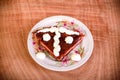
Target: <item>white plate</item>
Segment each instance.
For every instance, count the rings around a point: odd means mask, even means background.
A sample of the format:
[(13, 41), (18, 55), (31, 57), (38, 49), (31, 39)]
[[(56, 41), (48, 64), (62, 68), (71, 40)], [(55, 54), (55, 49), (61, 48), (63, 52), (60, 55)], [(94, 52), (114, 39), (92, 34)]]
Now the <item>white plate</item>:
[[(80, 21), (74, 18), (67, 16), (51, 16), (53, 17), (49, 17), (44, 19), (40, 21), (33, 27), (29, 33), (27, 43), (29, 52), (32, 57), (35, 61), (36, 62), (40, 65), (44, 67), (45, 68), (56, 71), (67, 71), (75, 69), (79, 67), (85, 63), (90, 57), (92, 53), (93, 47), (93, 38), (90, 31), (89, 30), (86, 26), (87, 25), (85, 25)], [(54, 26), (56, 22), (61, 21), (62, 21), (65, 20), (72, 22), (73, 20), (76, 25), (77, 23), (79, 27), (84, 31), (85, 35), (85, 36), (82, 42), (81, 46), (84, 47), (84, 56), (81, 60), (77, 62), (72, 65), (66, 66), (57, 65), (58, 62), (46, 57), (44, 60), (41, 60), (37, 58), (36, 59), (35, 50), (33, 47), (32, 40), (32, 32), (41, 26)]]

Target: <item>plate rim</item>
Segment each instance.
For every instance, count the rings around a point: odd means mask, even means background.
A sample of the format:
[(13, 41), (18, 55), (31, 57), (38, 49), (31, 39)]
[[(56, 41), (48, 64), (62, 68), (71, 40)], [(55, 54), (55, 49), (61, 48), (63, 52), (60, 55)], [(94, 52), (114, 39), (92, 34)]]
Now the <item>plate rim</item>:
[[(68, 71), (73, 70), (80, 67), (81, 66), (86, 63), (92, 54), (92, 53), (94, 46), (94, 41), (91, 33), (87, 26), (82, 22), (79, 20), (75, 18), (68, 16), (60, 15), (56, 15), (58, 16), (51, 16), (43, 19), (37, 22), (31, 29), (28, 34), (27, 43), (28, 50), (30, 55), (36, 63), (45, 68), (50, 70), (57, 71)], [(60, 69), (57, 68), (53, 66), (51, 67), (47, 67), (44, 63), (44, 65), (37, 60), (33, 55), (33, 52), (32, 54), (30, 50), (29, 47), (30, 49), (29, 39), (31, 35), (31, 32), (36, 28), (37, 28), (38, 25), (46, 20), (48, 20), (52, 18), (59, 18), (57, 19), (62, 18), (70, 18), (81, 23), (83, 26), (84, 24), (84, 28), (88, 31), (90, 36), (89, 35), (91, 42), (90, 40), (91, 44), (91, 48), (89, 53), (89, 57), (88, 55), (85, 60), (83, 61), (85, 62), (80, 63), (82, 64), (78, 63), (79, 65), (71, 67), (72, 68), (64, 69), (64, 67)]]

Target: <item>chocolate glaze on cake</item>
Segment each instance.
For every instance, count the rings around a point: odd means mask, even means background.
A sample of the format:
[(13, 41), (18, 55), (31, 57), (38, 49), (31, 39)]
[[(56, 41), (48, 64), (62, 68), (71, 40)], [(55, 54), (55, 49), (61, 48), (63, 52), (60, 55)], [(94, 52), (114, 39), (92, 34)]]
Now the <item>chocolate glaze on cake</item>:
[[(59, 53), (59, 56), (55, 56), (53, 52), (54, 46), (53, 48), (54, 39), (53, 39), (55, 35), (55, 32), (51, 33), (52, 32), (39, 32), (38, 34), (36, 30), (33, 34), (33, 36), (37, 38), (38, 42), (38, 45), (42, 45), (49, 53), (52, 57), (59, 61), (61, 61), (65, 56), (69, 54), (69, 52), (75, 48), (82, 40), (84, 35), (85, 34), (81, 33), (78, 35), (69, 35), (65, 33), (61, 33), (61, 37), (59, 39), (60, 43), (59, 44), (61, 47), (61, 49)], [(65, 37), (66, 37), (69, 36), (73, 37), (73, 42), (71, 44), (67, 44), (65, 41)], [(43, 35), (46, 34), (46, 33), (50, 35), (51, 37), (52, 38), (48, 41), (44, 41), (43, 39)]]

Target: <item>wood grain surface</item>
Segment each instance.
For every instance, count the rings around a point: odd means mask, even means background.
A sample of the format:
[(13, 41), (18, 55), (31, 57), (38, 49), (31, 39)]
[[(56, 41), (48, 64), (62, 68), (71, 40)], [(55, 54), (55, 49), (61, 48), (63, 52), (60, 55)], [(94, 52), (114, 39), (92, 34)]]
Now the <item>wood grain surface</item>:
[[(58, 80), (110, 80), (120, 80), (120, 5), (120, 1), (118, 0), (0, 0), (0, 80)], [(79, 68), (71, 71), (63, 72), (59, 72), (48, 70), (44, 68), (39, 65), (33, 60), (29, 54), (27, 47), (27, 37), (30, 30), (37, 22), (45, 18), (50, 16), (54, 16), (55, 15), (65, 15), (70, 16), (76, 18), (80, 20), (85, 24), (86, 24), (92, 33), (94, 40), (94, 48), (93, 53), (89, 60), (83, 65)]]

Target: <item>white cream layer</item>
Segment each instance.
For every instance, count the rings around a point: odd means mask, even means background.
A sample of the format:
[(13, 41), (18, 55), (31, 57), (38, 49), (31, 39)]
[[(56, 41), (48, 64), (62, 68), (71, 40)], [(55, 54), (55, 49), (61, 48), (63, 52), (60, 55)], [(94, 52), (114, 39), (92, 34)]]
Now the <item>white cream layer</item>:
[(60, 53), (61, 48), (59, 44), (60, 43), (59, 39), (61, 36), (60, 32), (57, 30), (55, 32), (53, 47), (54, 47), (53, 51), (55, 56), (59, 56), (59, 51)]
[(50, 28), (46, 28), (38, 31), (37, 33), (42, 32), (55, 32), (56, 30), (60, 32), (61, 33), (65, 33), (71, 35), (79, 35), (79, 32), (75, 31), (69, 30), (63, 27), (58, 28), (56, 27), (52, 27)]

